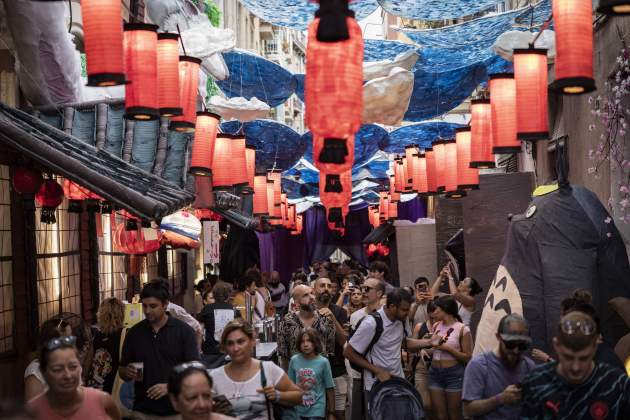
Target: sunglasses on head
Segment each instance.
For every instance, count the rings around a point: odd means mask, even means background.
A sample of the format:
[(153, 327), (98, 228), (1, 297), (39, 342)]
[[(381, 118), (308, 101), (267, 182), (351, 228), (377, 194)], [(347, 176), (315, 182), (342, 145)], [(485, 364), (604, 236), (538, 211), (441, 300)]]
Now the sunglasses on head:
[(512, 350), (517, 348), (521, 351), (526, 351), (529, 347), (529, 343), (528, 343), (524, 341), (504, 341), (504, 343), (507, 349)]
[(562, 332), (569, 335), (580, 333), (587, 336), (594, 335), (597, 329), (596, 325), (593, 321), (588, 319), (580, 320), (572, 320), (569, 319), (561, 321), (560, 326)]
[(173, 370), (176, 374), (179, 374), (187, 370), (192, 369), (206, 370), (206, 366), (202, 363), (198, 361), (193, 361), (181, 364), (174, 367)]
[(76, 343), (76, 336), (66, 336), (52, 339), (46, 342), (44, 346), (47, 350), (52, 351), (64, 347), (73, 347)]

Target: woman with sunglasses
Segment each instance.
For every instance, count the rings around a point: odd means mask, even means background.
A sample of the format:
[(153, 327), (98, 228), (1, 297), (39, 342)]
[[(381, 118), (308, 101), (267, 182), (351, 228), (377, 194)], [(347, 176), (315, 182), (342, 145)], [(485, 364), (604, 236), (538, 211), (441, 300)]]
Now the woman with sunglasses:
[(458, 306), (454, 297), (448, 295), (441, 297), (435, 301), (436, 308), (435, 313), (436, 322), (433, 326), (432, 334), (442, 336), (441, 345), (434, 347), (433, 356), (429, 373), (429, 382), (430, 398), (433, 411), (433, 417), (439, 420), (460, 420), (462, 416), (462, 388), (465, 366), (472, 356), (472, 337), (469, 328), (463, 324), (458, 312)]
[(194, 362), (185, 363), (174, 367), (169, 376), (167, 385), (170, 399), (172, 404), (176, 411), (180, 413), (182, 420), (229, 420), (234, 418), (213, 412), (212, 385), (212, 380), (205, 367), (201, 362), (193, 361)]
[(76, 345), (76, 336), (64, 336), (47, 341), (42, 347), (40, 355), (40, 368), (49, 387), (48, 391), (33, 399), (29, 404), (37, 419), (44, 420), (58, 419), (71, 420), (120, 420), (120, 414), (114, 401), (110, 395), (95, 389), (81, 386), (81, 377), (82, 369)]
[(272, 362), (263, 362), (252, 358), (252, 352), (256, 343), (251, 324), (245, 321), (238, 319), (229, 322), (224, 329), (221, 339), (221, 347), (230, 357), (231, 361), (227, 364), (212, 371), (211, 376), (214, 384), (216, 407), (216, 411), (232, 415), (240, 419), (255, 420), (273, 420), (273, 412), (272, 403), (287, 406), (293, 406), (302, 403), (302, 392), (288, 377), (284, 371)]

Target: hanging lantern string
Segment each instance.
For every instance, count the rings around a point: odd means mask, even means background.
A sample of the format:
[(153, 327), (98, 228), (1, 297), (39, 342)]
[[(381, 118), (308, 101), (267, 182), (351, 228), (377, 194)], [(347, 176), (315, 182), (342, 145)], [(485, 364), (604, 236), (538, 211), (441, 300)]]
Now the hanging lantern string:
[(179, 35), (180, 43), (181, 44), (184, 56), (188, 55), (187, 54), (186, 52), (184, 43), (179, 24), (177, 24), (176, 27)]
[(529, 43), (530, 48), (534, 48), (535, 43), (544, 31), (548, 28), (552, 21), (554, 15), (550, 15), (548, 19), (544, 22), (539, 31), (530, 44)]

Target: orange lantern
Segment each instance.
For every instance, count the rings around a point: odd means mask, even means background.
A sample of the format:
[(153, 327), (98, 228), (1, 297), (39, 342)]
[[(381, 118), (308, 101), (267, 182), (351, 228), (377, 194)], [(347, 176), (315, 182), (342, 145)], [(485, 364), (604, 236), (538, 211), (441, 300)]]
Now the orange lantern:
[(347, 138), (326, 138), (319, 136), (313, 135), (313, 154), (314, 166), (321, 171), (339, 174), (351, 169), (354, 163), (355, 150), (354, 147), (355, 140), (353, 134)]
[(395, 188), (395, 192), (399, 194), (403, 193), (405, 188), (405, 184), (404, 180), (405, 176), (403, 163), (401, 158), (396, 158), (394, 161)]
[(296, 226), (294, 231), (290, 233), (293, 235), (298, 235), (302, 233), (303, 225), (303, 216), (301, 215), (296, 215)]
[(319, 191), (320, 195), (320, 200), (322, 204), (327, 210), (329, 226), (331, 224), (338, 228), (343, 226), (343, 222), (348, 211), (348, 207), (352, 196), (352, 184), (351, 171), (347, 171), (342, 174), (332, 174), (320, 173)]
[(182, 115), (171, 118), (170, 128), (180, 132), (192, 132), (195, 128), (195, 123), (197, 99), (198, 93), (199, 75), (201, 60), (197, 58), (188, 56), (179, 56), (179, 93), (182, 111)]
[(390, 175), (389, 180), (390, 178), (390, 187), (389, 191), (393, 200), (395, 201), (399, 201), (400, 199), (400, 193), (396, 191), (396, 179), (395, 175)]
[(80, 4), (82, 17), (85, 50), (87, 61), (88, 86), (101, 86), (101, 87), (125, 84), (125, 74), (123, 54), (123, 33), (121, 0), (82, 0)]
[(405, 192), (410, 192), (412, 189), (412, 173), (410, 167), (411, 162), (408, 160), (406, 156), (402, 157), (402, 161), (403, 171), (402, 170), (403, 178), (403, 185)]
[(600, 0), (598, 9), (597, 10), (598, 13), (612, 15), (625, 15), (630, 14), (630, 0)]
[(272, 180), (267, 178), (267, 202), (269, 217), (271, 219), (280, 219), (280, 207), (275, 205), (275, 182)]
[(433, 142), (433, 150), (435, 159), (436, 177), (436, 182), (437, 192), (441, 193), (445, 191), (445, 178), (444, 174), (445, 168), (445, 145), (444, 140), (438, 140)]
[(254, 187), (254, 180), (256, 169), (256, 152), (255, 147), (250, 145), (246, 145), (245, 152), (246, 162), (247, 178), (247, 182), (252, 192)]
[(213, 176), (212, 183), (214, 189), (231, 189), (233, 185), (233, 180), (237, 179), (239, 175), (234, 172), (244, 170), (244, 151), (242, 156), (243, 162), (241, 162), (233, 156), (232, 143), (241, 137), (237, 135), (232, 135), (223, 133), (219, 133), (216, 137), (213, 153), (212, 164), (212, 172)]
[(383, 191), (379, 193), (380, 198), (379, 201), (379, 207), (380, 215), (383, 219), (384, 220), (388, 220), (389, 202), (390, 197), (387, 192)]
[(475, 168), (492, 168), (495, 166), (494, 157), (492, 153), (493, 141), (491, 105), (489, 99), (474, 99), (471, 103), (471, 156), (470, 167)]
[(398, 216), (398, 203), (394, 202), (390, 199), (388, 201), (388, 208), (387, 215), (388, 219), (396, 219)]
[(170, 117), (181, 115), (183, 111), (181, 107), (179, 87), (179, 35), (174, 33), (159, 33), (157, 47), (157, 66), (158, 88), (158, 104), (160, 115)]
[(93, 197), (91, 193), (87, 188), (82, 187), (78, 184), (72, 181), (65, 179), (63, 183), (63, 187), (64, 195), (69, 201), (68, 208), (68, 212), (75, 213), (80, 213), (82, 210), (81, 201), (87, 200)]
[[(548, 92), (547, 49), (529, 48), (527, 49), (515, 49), (513, 57), (516, 86), (517, 136), (519, 140), (531, 141), (548, 138)], [(473, 127), (473, 157), (475, 144)]]
[(115, 249), (119, 252), (127, 254), (138, 255), (156, 252), (161, 246), (160, 241), (162, 237), (160, 230), (153, 229), (155, 233), (154, 239), (148, 240), (146, 239), (145, 232), (151, 230), (150, 228), (138, 228), (131, 230), (127, 230), (125, 224), (119, 224), (116, 229), (112, 237), (114, 246)]
[(158, 104), (157, 59), (157, 32), (158, 26), (150, 24), (138, 23), (124, 24), (125, 73), (129, 82), (125, 88), (125, 118), (137, 120), (151, 120), (159, 117)]
[[(268, 173), (268, 178), (274, 182), (274, 205), (278, 207), (281, 203), (281, 172), (278, 170), (269, 170)], [(279, 217), (279, 209), (277, 214)]]
[(437, 185), (437, 172), (435, 156), (433, 148), (425, 148), (425, 155), (427, 174), (427, 182), (428, 194), (437, 194), (438, 190)]
[(215, 199), (214, 195), (212, 191), (212, 178), (209, 176), (194, 176), (195, 182), (195, 200), (191, 206), (198, 210), (205, 209), (209, 209), (215, 207)]
[(479, 180), (478, 169), (470, 167), (471, 153), (471, 127), (462, 127), (456, 129), (457, 157), (457, 179), (458, 189), (462, 190), (471, 189), (478, 189), (479, 185)]
[(413, 181), (412, 185), (414, 191), (420, 194), (427, 194), (428, 192), (427, 174), (426, 159), (424, 153), (415, 153), (413, 157), (414, 159), (414, 171), (412, 175)]
[(196, 129), (192, 146), (191, 166), (189, 172), (198, 176), (207, 176), (212, 174), (212, 168), (214, 148), (220, 119), (219, 115), (208, 112), (197, 112)]
[(592, 0), (555, 0), (552, 2), (553, 8), (553, 17), (556, 43), (555, 72), (555, 80), (550, 87), (566, 94), (581, 94), (595, 90), (595, 83), (593, 77), (593, 27)]
[(317, 17), (309, 26), (308, 31), (305, 85), (306, 124), (314, 136), (336, 139), (345, 139), (357, 132), (360, 128), (363, 105), (363, 39), (361, 29), (353, 17), (346, 17), (346, 23), (348, 31), (348, 39), (335, 42), (323, 42), (318, 39), (317, 33), (321, 20)]
[(266, 173), (256, 173), (254, 179), (254, 185), (253, 208), (253, 216), (265, 216), (269, 215), (268, 201), (267, 192), (267, 178)]
[(295, 205), (288, 205), (287, 207), (287, 211), (288, 217), (286, 227), (291, 230), (295, 228), (296, 223), (295, 222), (296, 216), (296, 212)]
[(517, 153), (521, 151), (521, 144), (517, 137), (516, 96), (516, 84), (513, 73), (491, 74), (489, 84), (490, 92), (491, 116), (493, 145), (492, 154), (511, 153)]
[[(232, 170), (231, 174), (232, 180), (232, 185), (235, 187), (248, 187), (249, 180), (248, 179), (247, 161), (246, 152), (246, 141), (244, 135), (234, 135), (230, 142), (231, 152), (231, 160), (228, 164), (232, 166)], [(244, 193), (253, 192), (253, 190), (249, 191), (243, 191)]]
[(416, 160), (414, 159), (414, 155), (417, 154), (417, 150), (418, 146), (414, 144), (415, 145), (409, 145), (405, 147), (405, 158), (407, 173), (406, 189), (409, 191), (413, 190), (413, 175), (415, 167), (414, 167)]
[(457, 158), (457, 147), (455, 139), (444, 140), (444, 169), (443, 174), (445, 187), (445, 191), (450, 192), (455, 192), (458, 188), (457, 167), (458, 163)]

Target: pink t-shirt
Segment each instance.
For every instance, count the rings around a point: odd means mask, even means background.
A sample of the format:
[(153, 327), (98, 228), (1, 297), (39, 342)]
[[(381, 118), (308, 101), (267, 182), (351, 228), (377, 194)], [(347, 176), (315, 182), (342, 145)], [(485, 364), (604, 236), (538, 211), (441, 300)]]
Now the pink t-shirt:
[(30, 401), (28, 405), (35, 412), (37, 419), (44, 420), (83, 420), (87, 419), (94, 420), (109, 420), (110, 418), (107, 414), (103, 405), (103, 392), (92, 388), (83, 387), (84, 395), (84, 399), (80, 408), (70, 417), (62, 417), (56, 414), (52, 409), (45, 393), (44, 393)]
[[(433, 333), (445, 337), (448, 335), (448, 340), (444, 343), (450, 347), (459, 351), (462, 351), (461, 342), (461, 337), (465, 334), (470, 332), (469, 328), (459, 321), (449, 326), (445, 326), (442, 322), (438, 322), (433, 327)], [(439, 350), (434, 350), (433, 355), (433, 360), (456, 360), (454, 356), (445, 351)], [(450, 334), (447, 333), (451, 328), (452, 330)]]

